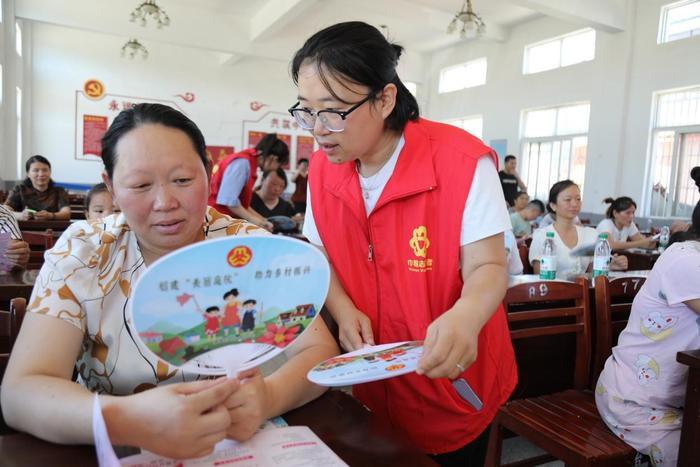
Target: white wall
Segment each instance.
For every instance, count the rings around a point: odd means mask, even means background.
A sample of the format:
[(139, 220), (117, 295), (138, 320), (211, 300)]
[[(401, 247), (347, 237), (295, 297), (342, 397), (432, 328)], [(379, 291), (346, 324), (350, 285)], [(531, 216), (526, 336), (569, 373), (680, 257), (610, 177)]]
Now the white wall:
[[(627, 195), (641, 202), (643, 192), (652, 96), (653, 91), (681, 86), (700, 84), (700, 37), (660, 45), (656, 44), (660, 7), (670, 1), (656, 0), (629, 1), (626, 30), (620, 33), (596, 32), (596, 60), (572, 66), (531, 75), (522, 75), (523, 50), (525, 45), (577, 30), (579, 26), (549, 17), (540, 18), (515, 27), (506, 42), (473, 41), (435, 53), (430, 62), (425, 80), (429, 93), (425, 114), (430, 118), (439, 120), (477, 114), (484, 115), (484, 141), (504, 138), (508, 140), (508, 152), (518, 155), (520, 151), (520, 126), (521, 112), (527, 109), (589, 100), (591, 107), (583, 211), (604, 212), (602, 199), (611, 195)], [(488, 58), (487, 85), (446, 94), (437, 94), (439, 70), (447, 66), (483, 56)]]
[[(103, 82), (107, 93), (159, 99), (172, 99), (180, 105), (202, 130), (208, 145), (232, 145), (238, 150), (242, 145), (242, 120), (257, 120), (268, 110), (284, 111), (293, 104), (296, 92), (288, 72), (288, 62), (244, 59), (232, 65), (219, 65), (219, 53), (160, 44), (147, 43), (150, 54), (147, 60), (122, 58), (119, 51), (126, 38), (33, 22), (33, 94), (31, 147), (25, 151), (27, 156), (36, 153), (44, 155), (53, 162), (53, 179), (61, 182), (82, 183), (94, 183), (100, 180), (101, 162), (75, 160), (75, 91), (81, 89), (86, 79), (95, 78)], [(190, 105), (174, 95), (192, 91), (197, 97)], [(269, 104), (263, 111), (252, 112), (248, 104), (255, 100)]]

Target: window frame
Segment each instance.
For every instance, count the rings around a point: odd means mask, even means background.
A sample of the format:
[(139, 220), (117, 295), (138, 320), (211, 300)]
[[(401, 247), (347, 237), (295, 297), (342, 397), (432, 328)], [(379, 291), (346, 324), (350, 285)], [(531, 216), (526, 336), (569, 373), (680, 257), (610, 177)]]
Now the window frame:
[(668, 22), (668, 15), (671, 10), (695, 3), (700, 3), (698, 0), (682, 0), (676, 2), (670, 3), (662, 6), (659, 18), (659, 25), (657, 39), (657, 45), (665, 44), (695, 37), (700, 36), (700, 27), (696, 29), (692, 29), (688, 31), (689, 35), (684, 37), (679, 37), (671, 39), (667, 38)]
[[(484, 56), (485, 57), (480, 57), (460, 63), (451, 65), (440, 69), (438, 80), (438, 94), (446, 94), (485, 85), (488, 80), (488, 57)], [(443, 90), (443, 76), (449, 71), (459, 68), (467, 68), (467, 73), (470, 64), (472, 65), (478, 62), (484, 62), (484, 72), (483, 81), (478, 84), (470, 85), (469, 86), (465, 85), (455, 89)]]
[[(537, 42), (525, 45), (524, 49), (523, 58), (522, 75), (529, 75), (536, 74), (577, 65), (583, 63), (594, 61), (596, 57), (597, 31), (594, 29), (589, 27), (580, 29), (558, 36), (550, 38)], [(563, 65), (563, 48), (562, 46), (565, 39), (579, 35), (590, 33), (593, 32), (593, 56), (589, 59)], [(529, 53), (531, 49), (547, 44), (550, 44), (559, 42), (559, 49), (558, 66), (542, 70), (534, 71), (529, 71), (529, 68), (531, 60)]]

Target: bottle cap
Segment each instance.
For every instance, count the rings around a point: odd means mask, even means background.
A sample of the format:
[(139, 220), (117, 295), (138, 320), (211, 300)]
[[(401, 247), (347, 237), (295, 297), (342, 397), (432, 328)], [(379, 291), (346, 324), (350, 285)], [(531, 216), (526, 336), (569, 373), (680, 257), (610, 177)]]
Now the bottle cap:
[(607, 233), (600, 233), (598, 237), (600, 239), (607, 239), (608, 235)]
[(547, 231), (546, 236), (548, 238), (554, 238), (554, 232), (550, 232), (552, 231), (548, 232)]

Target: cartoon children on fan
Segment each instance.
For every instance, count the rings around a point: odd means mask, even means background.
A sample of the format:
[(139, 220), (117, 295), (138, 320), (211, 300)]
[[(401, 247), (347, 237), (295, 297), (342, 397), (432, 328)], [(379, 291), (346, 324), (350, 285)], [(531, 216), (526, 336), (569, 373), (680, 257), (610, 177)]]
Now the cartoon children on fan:
[(228, 336), (231, 327), (233, 328), (236, 336), (240, 336), (241, 322), (239, 312), (240, 302), (237, 298), (239, 294), (238, 289), (234, 288), (224, 293), (223, 298), (226, 303), (224, 309), (223, 317), (221, 323), (221, 325), (224, 331), (224, 336)]
[(204, 319), (206, 320), (205, 331), (208, 340), (215, 338), (219, 330), (221, 317), (220, 308), (217, 306), (209, 306), (203, 314)]
[(253, 331), (255, 327), (255, 317), (256, 313), (255, 306), (257, 302), (253, 299), (249, 299), (243, 302), (243, 310), (244, 312), (242, 320), (242, 325), (241, 330), (244, 332)]

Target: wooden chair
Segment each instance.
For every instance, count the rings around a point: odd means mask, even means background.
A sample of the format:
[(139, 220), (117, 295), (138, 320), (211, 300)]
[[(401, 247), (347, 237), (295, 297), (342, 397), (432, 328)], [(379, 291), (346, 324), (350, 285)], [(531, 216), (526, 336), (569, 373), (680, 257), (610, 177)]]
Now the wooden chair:
[(680, 352), (677, 355), (677, 361), (681, 363), (689, 366), (688, 377), (686, 385), (686, 394), (684, 408), (684, 413), (679, 448), (678, 467), (687, 467), (696, 466), (697, 462), (700, 457), (700, 449), (698, 441), (700, 438), (700, 349), (690, 351)]
[(610, 355), (613, 346), (617, 344), (618, 337), (627, 324), (633, 300), (645, 281), (646, 277), (624, 277), (610, 280), (604, 276), (599, 276), (595, 279), (595, 344), (593, 352), (593, 362), (591, 378), (591, 387), (595, 387), (597, 381), (607, 359)]
[[(492, 423), (485, 466), (500, 466), (503, 437), (506, 430), (523, 437), (545, 450), (548, 454), (510, 464), (512, 466), (528, 466), (537, 465), (556, 459), (563, 460), (567, 466), (619, 466), (634, 465), (636, 451), (614, 435), (601, 420), (595, 405), (593, 393), (587, 390), (590, 359), (590, 310), (588, 280), (579, 277), (575, 283), (553, 282), (537, 282), (517, 285), (507, 291), (504, 303), (511, 331), (511, 338), (515, 341), (540, 336), (552, 336), (562, 334), (574, 334), (576, 339), (576, 350), (573, 388), (549, 395), (511, 401), (499, 409)], [(556, 324), (553, 320), (564, 320), (564, 324)], [(568, 301), (571, 305), (561, 306)], [(520, 311), (526, 306), (531, 309)], [(553, 355), (559, 349), (552, 349)]]
[(23, 298), (13, 298), (10, 303), (10, 311), (0, 311), (0, 381), (1, 381), (6, 367), (9, 360), (9, 356), (13, 347), (23, 320), (25, 315), (26, 307), (26, 300)]
[(27, 269), (40, 269), (44, 261), (44, 252), (53, 247), (55, 241), (54, 234), (52, 229), (48, 229), (44, 232), (28, 231), (22, 231), (23, 240), (29, 244), (30, 250), (30, 257), (27, 265)]
[(523, 274), (532, 274), (533, 272), (532, 266), (530, 265), (529, 258), (529, 250), (528, 246), (523, 243), (518, 245), (519, 254), (523, 267)]

